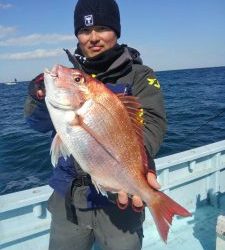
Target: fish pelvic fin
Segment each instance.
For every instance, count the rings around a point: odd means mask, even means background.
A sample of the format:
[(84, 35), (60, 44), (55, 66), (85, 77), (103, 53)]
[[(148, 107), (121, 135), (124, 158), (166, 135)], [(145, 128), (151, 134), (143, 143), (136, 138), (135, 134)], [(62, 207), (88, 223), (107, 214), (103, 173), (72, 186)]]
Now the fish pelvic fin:
[(57, 165), (58, 161), (59, 158), (63, 156), (65, 160), (70, 156), (70, 153), (66, 147), (63, 143), (59, 135), (57, 134), (56, 134), (52, 142), (50, 151), (51, 157), (51, 162), (54, 167)]
[(169, 230), (172, 223), (172, 218), (173, 220), (174, 215), (178, 215), (184, 217), (192, 216), (190, 212), (189, 212), (183, 207), (169, 197), (165, 194), (159, 191), (155, 191), (155, 196), (154, 201), (151, 202), (151, 204), (147, 204), (149, 208), (155, 222), (158, 231), (162, 240), (166, 243), (167, 243), (167, 239)]
[(93, 186), (94, 184), (96, 191), (97, 191), (99, 195), (100, 192), (103, 196), (108, 197), (107, 193), (102, 186), (97, 183), (96, 181), (92, 180)]

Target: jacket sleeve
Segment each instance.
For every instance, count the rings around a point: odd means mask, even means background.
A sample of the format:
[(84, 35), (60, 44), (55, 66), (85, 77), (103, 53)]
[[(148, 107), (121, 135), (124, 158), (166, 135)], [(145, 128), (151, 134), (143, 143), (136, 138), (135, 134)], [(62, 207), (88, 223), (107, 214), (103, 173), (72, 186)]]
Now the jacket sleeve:
[(33, 129), (37, 131), (45, 133), (54, 129), (51, 119), (46, 106), (45, 101), (44, 99), (38, 98), (37, 94), (36, 94), (38, 89), (44, 89), (43, 74), (40, 74), (29, 83), (28, 88), (28, 95), (25, 102), (24, 111), (24, 116), (27, 124)]
[(165, 111), (162, 91), (159, 83), (154, 74), (153, 70), (146, 66), (141, 65), (137, 65), (136, 71), (134, 77), (134, 82), (132, 90), (134, 96), (137, 96), (140, 103), (141, 103), (144, 126), (144, 137), (145, 147), (146, 147), (150, 157), (154, 158), (158, 151), (165, 135), (167, 126), (166, 121), (166, 115)]

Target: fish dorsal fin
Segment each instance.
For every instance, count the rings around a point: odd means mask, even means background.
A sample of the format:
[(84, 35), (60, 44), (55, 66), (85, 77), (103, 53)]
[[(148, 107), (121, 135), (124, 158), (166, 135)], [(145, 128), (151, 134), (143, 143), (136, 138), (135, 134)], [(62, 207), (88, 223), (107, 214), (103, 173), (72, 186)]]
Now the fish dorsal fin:
[(65, 161), (70, 155), (70, 153), (66, 147), (63, 143), (59, 135), (57, 134), (56, 134), (52, 142), (50, 151), (51, 157), (51, 161), (53, 166), (55, 167), (57, 165), (59, 157), (64, 157)]
[(133, 96), (126, 95), (122, 94), (117, 94), (117, 95), (120, 100), (124, 105), (127, 111), (131, 121), (133, 127), (136, 133), (142, 156), (142, 160), (145, 171), (149, 170), (148, 169), (148, 162), (146, 153), (144, 145), (143, 127), (144, 123), (143, 116), (143, 111), (140, 104), (137, 100), (137, 97)]

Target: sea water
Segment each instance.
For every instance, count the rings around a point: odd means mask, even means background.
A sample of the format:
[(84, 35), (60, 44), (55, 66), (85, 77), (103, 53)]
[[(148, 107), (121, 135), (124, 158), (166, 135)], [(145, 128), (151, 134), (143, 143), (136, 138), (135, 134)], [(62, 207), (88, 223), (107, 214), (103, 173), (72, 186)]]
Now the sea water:
[[(158, 154), (156, 158), (179, 152), (225, 139), (225, 67), (217, 67), (213, 68), (190, 69), (155, 72), (163, 90), (167, 115), (168, 127), (166, 136)], [(17, 84), (11, 85), (0, 83), (0, 194), (5, 194), (29, 188), (47, 184), (48, 179), (52, 172), (52, 167), (50, 161), (49, 150), (51, 142), (51, 133), (42, 134), (31, 129), (25, 124), (23, 113), (24, 104), (27, 93), (28, 82), (18, 82)]]

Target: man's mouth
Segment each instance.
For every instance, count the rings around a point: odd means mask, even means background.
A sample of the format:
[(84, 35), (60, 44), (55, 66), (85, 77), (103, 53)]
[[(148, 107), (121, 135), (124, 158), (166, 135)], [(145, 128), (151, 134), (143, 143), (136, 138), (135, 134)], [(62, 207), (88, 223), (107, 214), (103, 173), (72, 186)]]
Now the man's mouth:
[(99, 51), (104, 47), (100, 46), (92, 46), (91, 45), (90, 50), (95, 51)]

